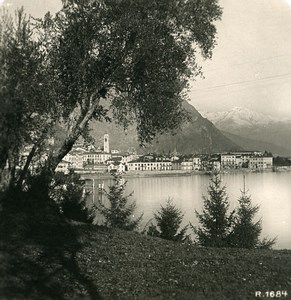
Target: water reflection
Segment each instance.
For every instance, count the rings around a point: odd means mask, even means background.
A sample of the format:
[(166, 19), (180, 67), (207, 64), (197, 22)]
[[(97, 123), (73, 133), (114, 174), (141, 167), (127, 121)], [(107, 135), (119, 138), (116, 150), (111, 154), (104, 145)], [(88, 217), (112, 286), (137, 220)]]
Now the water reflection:
[[(126, 188), (126, 193), (134, 192), (132, 199), (136, 200), (137, 204), (137, 214), (144, 212), (143, 226), (153, 217), (153, 212), (160, 208), (160, 205), (164, 205), (168, 198), (172, 198), (174, 203), (185, 213), (184, 222), (186, 225), (190, 221), (193, 225), (197, 225), (197, 220), (195, 216), (195, 209), (201, 211), (203, 204), (202, 194), (207, 194), (207, 189), (210, 177), (205, 175), (195, 175), (191, 176), (167, 177), (150, 177), (128, 178), (128, 182)], [(291, 237), (290, 233), (291, 223), (291, 173), (273, 173), (246, 173), (246, 187), (249, 191), (253, 204), (260, 204), (260, 209), (257, 215), (257, 219), (262, 218), (262, 227), (263, 225), (262, 237), (266, 236), (273, 237), (278, 236), (277, 242), (274, 248), (279, 249), (287, 248), (291, 250)], [(227, 188), (227, 192), (229, 196), (230, 209), (234, 209), (243, 188), (243, 174), (223, 174), (222, 179)], [(103, 180), (105, 188), (110, 184), (110, 180)], [(95, 186), (101, 181), (96, 180)]]

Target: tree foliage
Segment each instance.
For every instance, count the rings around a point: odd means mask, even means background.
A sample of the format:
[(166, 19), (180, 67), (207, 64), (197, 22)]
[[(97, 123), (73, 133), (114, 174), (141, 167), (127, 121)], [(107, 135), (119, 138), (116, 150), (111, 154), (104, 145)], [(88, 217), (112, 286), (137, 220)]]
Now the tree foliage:
[(230, 246), (238, 248), (245, 248), (249, 249), (260, 248), (268, 249), (272, 247), (275, 243), (276, 239), (271, 239), (265, 238), (261, 241), (259, 238), (262, 231), (262, 224), (261, 220), (254, 221), (255, 216), (259, 209), (258, 205), (253, 206), (251, 201), (251, 197), (247, 195), (246, 191), (243, 191), (238, 201), (239, 205), (236, 211), (234, 225), (229, 237)]
[(246, 193), (242, 193), (242, 194), (238, 201), (239, 202), (239, 206), (236, 212), (235, 224), (231, 234), (231, 243), (233, 247), (242, 248), (255, 248), (257, 245), (259, 240), (259, 236), (262, 230), (261, 224), (261, 220), (254, 222), (253, 219), (255, 215), (259, 210), (259, 206), (252, 206), (251, 202), (251, 198)]
[(258, 205), (252, 205), (251, 198), (244, 189), (238, 201), (238, 207), (229, 213), (229, 204), (225, 186), (221, 186), (221, 181), (219, 173), (215, 173), (211, 179), (208, 189), (208, 197), (204, 197), (204, 205), (202, 213), (195, 212), (201, 227), (191, 225), (195, 234), (196, 234), (198, 244), (208, 247), (228, 247), (254, 249), (254, 248), (265, 249), (269, 249), (276, 243), (276, 238), (272, 239), (266, 238), (260, 241), (260, 235), (262, 231), (262, 224), (261, 220), (255, 221), (255, 217), (259, 209)]
[(133, 230), (137, 229), (141, 221), (143, 214), (138, 217), (134, 217), (134, 212), (136, 208), (136, 202), (129, 203), (129, 199), (133, 193), (132, 193), (124, 197), (124, 191), (126, 186), (126, 182), (124, 182), (120, 174), (113, 174), (113, 185), (109, 186), (109, 192), (104, 191), (105, 194), (108, 200), (108, 203), (102, 203), (100, 199), (98, 205), (96, 208), (105, 218), (104, 225), (113, 228), (118, 228), (126, 230)]
[(285, 157), (276, 156), (275, 158), (274, 156), (273, 162), (274, 166), (291, 166), (291, 162), (289, 158)]
[[(51, 127), (52, 121), (49, 116), (49, 110), (48, 101), (45, 82), (47, 80), (45, 71), (42, 62), (43, 57), (40, 48), (40, 42), (33, 38), (34, 33), (30, 19), (24, 13), (23, 8), (16, 12), (14, 19), (3, 10), (0, 14), (1, 19), (0, 34), (0, 63), (1, 67), (0, 76), (0, 161), (1, 179), (5, 176), (9, 186), (11, 182), (17, 181), (16, 167), (25, 167), (25, 162), (20, 158), (24, 148), (26, 145), (37, 146), (38, 150), (42, 148), (47, 141)], [(35, 147), (31, 148), (31, 159), (39, 152)]]
[(50, 192), (49, 196), (58, 204), (61, 212), (65, 217), (71, 220), (88, 223), (92, 223), (95, 217), (95, 213), (93, 208), (89, 208), (86, 203), (86, 195), (84, 191), (84, 182), (81, 180), (80, 175), (75, 173), (72, 171), (67, 175), (65, 175), (61, 172), (57, 172), (54, 178), (53, 184), (50, 187)]
[(120, 124), (127, 125), (136, 119), (140, 143), (148, 142), (158, 133), (176, 128), (186, 118), (181, 104), (186, 98), (185, 92), (190, 78), (201, 74), (201, 70), (196, 61), (198, 50), (204, 58), (210, 58), (214, 47), (216, 30), (213, 22), (221, 17), (221, 9), (215, 0), (198, 1), (194, 0), (138, 0), (63, 0), (63, 9), (54, 16), (48, 14), (41, 20), (34, 20), (33, 28), (30, 21), (24, 18), (19, 23), (7, 22), (1, 27), (0, 60), (3, 67), (0, 78), (1, 82), (1, 127), (5, 133), (1, 139), (1, 170), (3, 171), (10, 157), (18, 157), (24, 146), (28, 144), (33, 146), (19, 178), (15, 180), (21, 186), (30, 163), (37, 152), (44, 151), (43, 143), (51, 137), (58, 137), (56, 128), (60, 128), (64, 134), (57, 145), (49, 151), (45, 167), (53, 174), (57, 165), (70, 150), (75, 142), (81, 135), (88, 136), (89, 121), (93, 119), (100, 121), (109, 121), (113, 118)]
[(183, 219), (184, 215), (180, 209), (173, 204), (171, 199), (168, 199), (166, 205), (167, 206), (161, 206), (161, 209), (154, 214), (154, 216), (157, 226), (151, 224), (148, 230), (147, 234), (153, 236), (157, 236), (168, 240), (179, 241), (183, 241), (188, 238), (187, 231), (188, 225), (180, 229)]
[(227, 247), (229, 244), (229, 235), (232, 229), (233, 224), (234, 220), (234, 211), (228, 213), (229, 207), (228, 197), (226, 193), (226, 186), (221, 186), (221, 179), (219, 173), (215, 173), (212, 177), (208, 189), (208, 196), (203, 196), (204, 204), (202, 213), (195, 211), (197, 217), (200, 224), (200, 226), (195, 226), (191, 225), (196, 236), (198, 244), (208, 247)]

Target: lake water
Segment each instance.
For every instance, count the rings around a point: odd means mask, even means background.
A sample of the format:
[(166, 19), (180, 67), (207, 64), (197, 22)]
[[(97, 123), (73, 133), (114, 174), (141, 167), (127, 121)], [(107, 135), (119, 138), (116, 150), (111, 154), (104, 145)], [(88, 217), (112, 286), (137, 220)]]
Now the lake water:
[[(184, 225), (190, 222), (194, 225), (198, 224), (195, 214), (195, 209), (201, 213), (203, 202), (202, 194), (206, 195), (210, 177), (206, 175), (193, 175), (191, 176), (163, 177), (149, 177), (127, 178), (128, 182), (126, 188), (126, 194), (135, 191), (131, 199), (136, 200), (137, 207), (136, 214), (144, 213), (142, 228), (149, 220), (153, 218), (153, 214), (160, 206), (165, 204), (168, 198), (173, 199), (173, 203), (183, 211), (184, 215)], [(263, 228), (261, 237), (269, 236), (270, 238), (277, 237), (277, 242), (274, 249), (291, 249), (291, 172), (267, 172), (265, 173), (245, 173), (246, 190), (249, 190), (253, 204), (259, 204), (260, 208), (257, 214), (257, 219), (261, 218)], [(231, 209), (235, 208), (238, 204), (237, 200), (241, 194), (240, 190), (243, 189), (243, 174), (235, 173), (222, 174), (222, 180), (224, 185), (226, 185)], [(105, 189), (110, 184), (110, 180), (104, 180)], [(98, 184), (98, 180), (94, 181)]]

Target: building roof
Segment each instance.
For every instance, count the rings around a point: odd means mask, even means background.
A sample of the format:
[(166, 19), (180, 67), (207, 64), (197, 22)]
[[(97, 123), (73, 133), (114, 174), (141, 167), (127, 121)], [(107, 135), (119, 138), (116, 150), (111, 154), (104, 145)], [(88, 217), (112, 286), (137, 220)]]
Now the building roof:
[(157, 163), (172, 162), (169, 160), (164, 160), (160, 161), (162, 160), (156, 161), (155, 159), (147, 160), (143, 160), (142, 158), (138, 158), (140, 159), (133, 160), (127, 163)]

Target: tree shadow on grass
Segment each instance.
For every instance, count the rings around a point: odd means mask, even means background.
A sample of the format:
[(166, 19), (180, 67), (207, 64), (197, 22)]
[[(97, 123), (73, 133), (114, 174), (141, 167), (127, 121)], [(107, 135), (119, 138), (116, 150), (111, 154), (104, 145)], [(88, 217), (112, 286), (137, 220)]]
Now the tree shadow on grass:
[(10, 204), (4, 208), (0, 214), (0, 299), (78, 299), (82, 298), (91, 299), (102, 299), (96, 284), (90, 280), (82, 270), (77, 261), (78, 252), (82, 249), (82, 245), (78, 239), (78, 234), (76, 228), (66, 221), (59, 212), (57, 207), (52, 202), (47, 199), (39, 199), (35, 201), (34, 197), (26, 193), (17, 194), (17, 199), (10, 198)]

